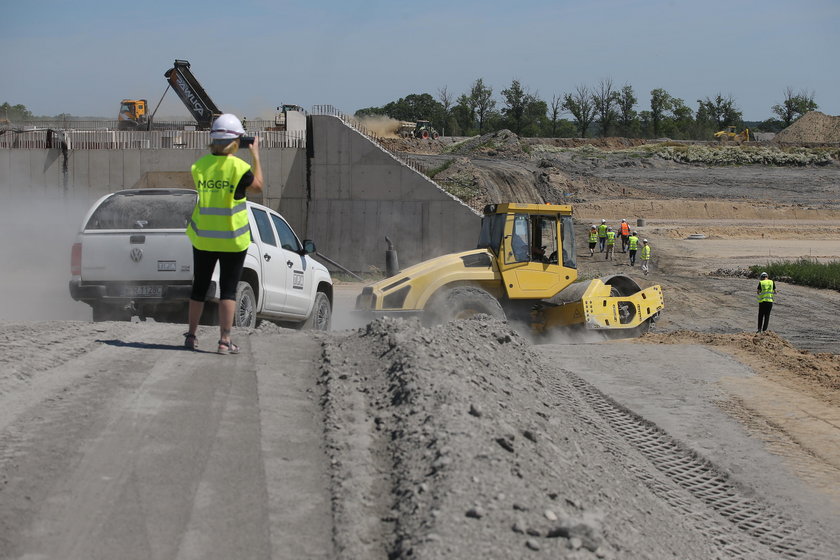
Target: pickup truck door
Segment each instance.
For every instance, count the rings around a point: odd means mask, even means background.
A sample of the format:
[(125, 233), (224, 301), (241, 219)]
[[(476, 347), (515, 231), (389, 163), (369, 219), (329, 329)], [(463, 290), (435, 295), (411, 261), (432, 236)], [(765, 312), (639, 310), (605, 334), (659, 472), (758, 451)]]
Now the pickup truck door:
[(285, 259), (284, 263), (288, 271), (286, 289), (286, 301), (285, 306), (288, 313), (306, 317), (314, 300), (313, 285), (314, 271), (303, 251), (302, 245), (291, 228), (281, 216), (272, 213), (271, 218), (276, 230)]
[(257, 247), (262, 269), (262, 307), (264, 311), (279, 313), (284, 313), (287, 297), (287, 287), (291, 273), (286, 264), (286, 251), (280, 247), (268, 214), (264, 209), (250, 207), (253, 224), (251, 230)]

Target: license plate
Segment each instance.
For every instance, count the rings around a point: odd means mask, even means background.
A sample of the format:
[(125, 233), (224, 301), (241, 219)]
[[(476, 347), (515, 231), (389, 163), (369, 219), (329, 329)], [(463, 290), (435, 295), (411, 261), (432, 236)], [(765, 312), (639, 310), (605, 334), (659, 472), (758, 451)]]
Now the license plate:
[(176, 265), (176, 261), (158, 261), (158, 271), (177, 271)]
[(162, 297), (163, 293), (163, 286), (145, 285), (140, 285), (136, 286), (127, 286), (123, 288), (123, 297)]

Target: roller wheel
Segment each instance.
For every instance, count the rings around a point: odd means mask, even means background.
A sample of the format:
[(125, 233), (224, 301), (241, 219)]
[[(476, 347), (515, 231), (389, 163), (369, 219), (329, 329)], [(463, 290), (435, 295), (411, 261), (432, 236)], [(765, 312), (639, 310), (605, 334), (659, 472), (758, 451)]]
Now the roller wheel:
[(498, 300), (486, 291), (478, 287), (466, 286), (461, 286), (442, 291), (435, 295), (426, 307), (426, 311), (424, 315), (424, 322), (428, 325), (444, 323), (454, 320), (467, 318), (484, 313), (497, 320), (505, 320), (506, 316)]

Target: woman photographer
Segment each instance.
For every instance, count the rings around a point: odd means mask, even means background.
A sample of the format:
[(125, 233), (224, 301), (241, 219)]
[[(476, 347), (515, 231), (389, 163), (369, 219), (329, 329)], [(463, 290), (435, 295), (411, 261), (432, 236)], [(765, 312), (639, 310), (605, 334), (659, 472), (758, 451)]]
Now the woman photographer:
[(217, 350), (219, 354), (239, 353), (239, 347), (230, 340), (235, 310), (236, 292), (251, 239), (245, 195), (262, 193), (263, 181), (257, 138), (249, 145), (254, 167), (235, 156), (245, 131), (239, 119), (231, 114), (222, 114), (212, 123), (210, 152), (192, 165), (191, 172), (199, 196), (187, 228), (187, 234), (193, 244), (194, 276), (189, 306), (189, 329), (185, 336), (184, 346), (192, 350), (197, 348), (196, 333), (215, 266), (219, 261), (220, 271), (219, 321), (220, 333)]

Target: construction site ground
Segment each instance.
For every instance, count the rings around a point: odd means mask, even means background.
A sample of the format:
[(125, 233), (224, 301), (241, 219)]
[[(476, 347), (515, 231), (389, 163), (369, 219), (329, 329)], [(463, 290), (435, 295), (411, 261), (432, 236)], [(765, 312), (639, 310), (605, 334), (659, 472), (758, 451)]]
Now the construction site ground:
[[(347, 558), (835, 558), (840, 539), (840, 357), (837, 321), (840, 293), (779, 282), (768, 333), (756, 334), (756, 283), (742, 272), (749, 266), (784, 258), (840, 259), (840, 165), (788, 169), (768, 166), (711, 168), (660, 161), (642, 162), (607, 153), (593, 161), (561, 153), (550, 161), (496, 148), (492, 153), (463, 153), (443, 174), (472, 176), (473, 207), (497, 200), (573, 202), (576, 217), (578, 269), (584, 279), (619, 273), (662, 286), (667, 306), (653, 331), (638, 339), (606, 341), (592, 334), (534, 340), (523, 326), (477, 318), (429, 328), (405, 319), (362, 320), (351, 312), (360, 283), (337, 283), (333, 332), (316, 334), (283, 329), (268, 323), (234, 333), (244, 350), (239, 356), (215, 355), (216, 328), (201, 327), (198, 353), (181, 350), (183, 325), (147, 323), (90, 323), (90, 309), (69, 300), (66, 287), (69, 238), (82, 213), (74, 201), (38, 201), (39, 209), (52, 215), (56, 226), (48, 231), (30, 224), (25, 196), (5, 207), (2, 218), (40, 252), (10, 243), (3, 247), (3, 285), (10, 288), (0, 324), (0, 558)], [(586, 249), (584, 231), (602, 218), (615, 225), (624, 217), (653, 245), (653, 267), (647, 277), (619, 251), (612, 262)], [(440, 153), (449, 142), (408, 141), (390, 146), (434, 166), (452, 156)]]

